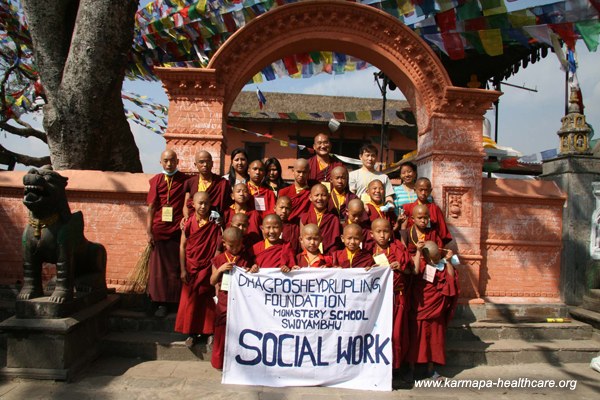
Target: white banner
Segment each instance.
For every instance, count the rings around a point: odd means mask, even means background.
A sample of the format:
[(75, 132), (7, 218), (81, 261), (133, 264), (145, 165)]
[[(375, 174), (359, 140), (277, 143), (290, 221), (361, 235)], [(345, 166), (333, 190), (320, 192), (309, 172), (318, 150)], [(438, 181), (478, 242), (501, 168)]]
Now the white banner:
[(232, 277), (229, 295), (225, 357), (222, 382), (228, 384), (259, 385), (279, 387), (290, 386), (326, 386), (366, 390), (390, 391), (392, 378), (392, 342), (393, 280), (390, 268), (379, 267), (366, 271), (362, 269), (325, 269), (307, 268), (285, 274), (276, 269), (263, 269), (257, 274), (246, 273), (243, 269), (236, 268)]

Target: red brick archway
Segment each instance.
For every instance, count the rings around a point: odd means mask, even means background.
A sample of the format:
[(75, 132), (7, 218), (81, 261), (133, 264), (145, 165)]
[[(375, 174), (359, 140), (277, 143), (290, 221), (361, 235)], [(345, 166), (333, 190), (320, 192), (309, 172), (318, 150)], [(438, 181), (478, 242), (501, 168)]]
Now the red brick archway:
[(420, 175), (432, 178), (436, 201), (447, 211), (449, 201), (460, 205), (460, 219), (447, 215), (462, 256), (467, 262), (464, 280), (470, 283), (462, 292), (467, 297), (479, 297), (479, 271), (481, 266), (482, 170), (483, 157), (482, 140), (482, 116), (501, 93), (492, 91), (453, 87), (440, 61), (425, 42), (395, 18), (372, 7), (345, 1), (305, 1), (278, 7), (255, 19), (230, 37), (213, 57), (207, 69), (157, 68), (170, 101), (168, 128), (165, 134), (167, 146), (176, 150), (181, 160), (180, 169), (193, 171), (193, 155), (199, 149), (206, 149), (214, 156), (216, 172), (223, 172), (223, 158), (226, 148), (226, 130), (225, 117), (239, 92), (256, 72), (275, 60), (291, 54), (320, 50), (335, 51), (354, 55), (380, 68), (396, 83), (411, 104), (419, 129), (417, 161)]

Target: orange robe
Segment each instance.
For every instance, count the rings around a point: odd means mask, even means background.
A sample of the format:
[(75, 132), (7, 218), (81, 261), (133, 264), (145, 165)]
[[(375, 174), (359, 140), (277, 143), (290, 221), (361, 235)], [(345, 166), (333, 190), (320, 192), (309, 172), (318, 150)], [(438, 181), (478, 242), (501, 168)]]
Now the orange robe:
[(351, 261), (349, 260), (346, 248), (342, 250), (333, 251), (333, 266), (339, 266), (343, 268), (363, 268), (371, 266), (374, 264), (373, 258), (371, 253), (367, 251), (360, 249), (356, 253)]

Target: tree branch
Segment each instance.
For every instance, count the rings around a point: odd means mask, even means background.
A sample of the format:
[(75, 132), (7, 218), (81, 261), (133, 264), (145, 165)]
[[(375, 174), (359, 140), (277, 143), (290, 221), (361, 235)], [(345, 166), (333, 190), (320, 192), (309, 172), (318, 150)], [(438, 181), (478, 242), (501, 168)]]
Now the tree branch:
[(6, 122), (0, 122), (0, 128), (10, 133), (18, 136), (27, 138), (30, 137), (34, 137), (46, 143), (47, 143), (47, 138), (45, 132), (40, 131), (33, 128), (30, 125), (23, 121), (18, 120), (19, 123), (26, 127), (25, 128), (21, 128), (11, 125)]
[(13, 152), (7, 149), (0, 144), (0, 154), (7, 155), (13, 157), (17, 163), (23, 164), (29, 166), (41, 167), (45, 165), (51, 164), (51, 160), (49, 156), (41, 157), (33, 157)]

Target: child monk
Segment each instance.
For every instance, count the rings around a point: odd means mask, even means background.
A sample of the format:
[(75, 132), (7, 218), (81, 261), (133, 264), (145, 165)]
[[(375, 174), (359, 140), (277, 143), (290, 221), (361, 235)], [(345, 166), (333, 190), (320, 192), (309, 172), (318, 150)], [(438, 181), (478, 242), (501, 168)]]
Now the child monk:
[(409, 317), (409, 339), (411, 345), (408, 352), (408, 362), (413, 372), (415, 363), (427, 363), (428, 377), (435, 379), (440, 379), (440, 375), (434, 370), (434, 364), (445, 365), (445, 340), (447, 327), (453, 315), (457, 302), (459, 292), (457, 272), (449, 261), (452, 256), (452, 250), (441, 250), (436, 242), (420, 240), (416, 246), (416, 251), (413, 261), (415, 268), (411, 293)]
[(440, 247), (444, 246), (436, 231), (431, 228), (430, 225), (429, 209), (426, 205), (418, 204), (412, 210), (412, 214), (410, 218), (412, 224), (407, 233), (407, 249), (411, 257), (413, 257), (417, 249), (417, 244), (421, 241), (435, 241)]
[(325, 268), (332, 267), (332, 263), (333, 261), (331, 256), (327, 256), (322, 254), (319, 248), (322, 241), (322, 237), (319, 231), (319, 227), (315, 224), (307, 224), (302, 227), (301, 240), (303, 251), (296, 256), (296, 264), (300, 267), (308, 267)]
[(343, 166), (337, 166), (331, 170), (330, 179), (331, 192), (328, 207), (329, 211), (335, 213), (339, 218), (342, 223), (345, 222), (348, 216), (348, 203), (353, 199), (357, 199), (358, 197), (348, 189), (348, 170)]
[(248, 215), (243, 213), (237, 213), (239, 214), (234, 214), (228, 227), (233, 227), (237, 228), (241, 230), (244, 238), (243, 240), (244, 248), (250, 250), (254, 244), (262, 240), (262, 232), (260, 232), (260, 236), (257, 238), (247, 234), (248, 233), (249, 221)]
[(273, 213), (276, 199), (274, 194), (271, 188), (264, 186), (263, 183), (265, 175), (265, 168), (264, 163), (260, 160), (254, 160), (249, 166), (248, 171), (250, 180), (247, 182), (247, 186), (252, 197), (251, 201), (254, 203), (254, 209), (260, 213), (261, 217)]
[(294, 254), (298, 254), (300, 246), (300, 229), (298, 224), (289, 221), (289, 216), (291, 213), (292, 207), (292, 203), (289, 197), (285, 196), (281, 196), (276, 200), (275, 212), (281, 219), (283, 224), (282, 235), (282, 239), (290, 244)]
[(248, 215), (248, 226), (246, 230), (247, 237), (247, 242), (252, 244), (256, 243), (262, 239), (260, 230), (261, 220), (260, 213), (253, 209), (252, 205), (250, 204), (251, 198), (248, 188), (245, 183), (238, 183), (234, 185), (231, 197), (234, 203), (229, 208), (224, 211), (224, 222), (226, 227), (231, 225), (231, 221), (234, 215), (239, 213)]
[(373, 256), (375, 265), (384, 266), (388, 266), (394, 270), (394, 299), (392, 344), (393, 352), (393, 369), (399, 369), (408, 350), (407, 311), (407, 289), (412, 270), (409, 266), (411, 262), (406, 248), (402, 242), (394, 238), (391, 224), (387, 219), (379, 218), (372, 222), (371, 233), (374, 241)]
[(292, 200), (292, 210), (288, 218), (292, 223), (298, 223), (301, 215), (308, 211), (310, 204), (310, 192), (308, 182), (309, 170), (309, 166), (306, 159), (297, 159), (293, 165), (294, 184), (280, 190), (277, 197), (286, 196)]
[(243, 234), (240, 229), (233, 227), (229, 227), (223, 231), (223, 244), (225, 251), (212, 259), (212, 273), (210, 279), (210, 283), (216, 287), (218, 300), (216, 306), (216, 315), (214, 325), (214, 338), (211, 365), (217, 369), (223, 369), (223, 363), (226, 328), (229, 276), (230, 272), (234, 266), (246, 268), (250, 268), (253, 263), (252, 259), (246, 251), (243, 244)]
[(380, 180), (376, 179), (367, 184), (367, 194), (371, 200), (366, 205), (366, 210), (371, 222), (379, 218), (383, 218), (389, 221), (393, 226), (396, 222), (396, 215), (392, 206), (391, 209), (391, 203), (384, 203), (385, 189), (383, 184)]
[(335, 214), (328, 212), (327, 206), (329, 195), (327, 188), (322, 183), (316, 183), (310, 190), (310, 198), (311, 204), (307, 213), (303, 214), (300, 221), (301, 226), (308, 224), (316, 224), (319, 229), (323, 240), (320, 248), (323, 254), (330, 255), (335, 250), (341, 249), (341, 243), (338, 244), (340, 233), (340, 223), (339, 219)]
[(186, 346), (191, 347), (196, 343), (199, 334), (208, 335), (213, 333), (215, 313), (215, 304), (213, 300), (215, 292), (214, 287), (210, 284), (211, 268), (211, 260), (215, 255), (221, 240), (221, 228), (217, 223), (209, 220), (211, 205), (209, 194), (205, 192), (198, 192), (193, 196), (194, 213), (185, 224), (181, 239), (180, 250), (181, 277), (183, 284), (175, 326), (175, 331), (187, 334)]
[(345, 245), (345, 249), (333, 252), (333, 263), (334, 267), (349, 268), (370, 268), (373, 264), (373, 259), (371, 253), (360, 248), (360, 244), (362, 240), (362, 230), (360, 226), (355, 224), (349, 224), (344, 227), (342, 237), (342, 241)]
[[(437, 234), (444, 244), (446, 244), (452, 241), (452, 237), (447, 227), (443, 212), (441, 210), (436, 204), (429, 200), (432, 190), (432, 186), (431, 182), (428, 178), (422, 177), (423, 178), (418, 178), (415, 184), (415, 191), (417, 195), (417, 199), (414, 203), (405, 204), (403, 207), (407, 216), (411, 216), (414, 208), (415, 207), (420, 204), (424, 205), (429, 209), (430, 224), (431, 228), (436, 231)], [(403, 225), (403, 227), (410, 228), (412, 221), (409, 217)]]
[(374, 245), (372, 236), (370, 234), (371, 223), (368, 214), (366, 213), (364, 203), (360, 199), (356, 198), (351, 200), (348, 204), (348, 217), (346, 221), (342, 226), (345, 226), (351, 224), (356, 224), (360, 226), (362, 230), (363, 234), (362, 241), (362, 248), (368, 251), (372, 250)]
[(264, 240), (255, 244), (252, 249), (252, 253), (255, 258), (255, 263), (249, 272), (255, 273), (261, 268), (279, 268), (284, 272), (289, 272), (295, 265), (295, 255), (289, 243), (281, 239), (283, 224), (280, 218), (274, 214), (268, 214), (263, 220), (262, 225), (262, 229)]

